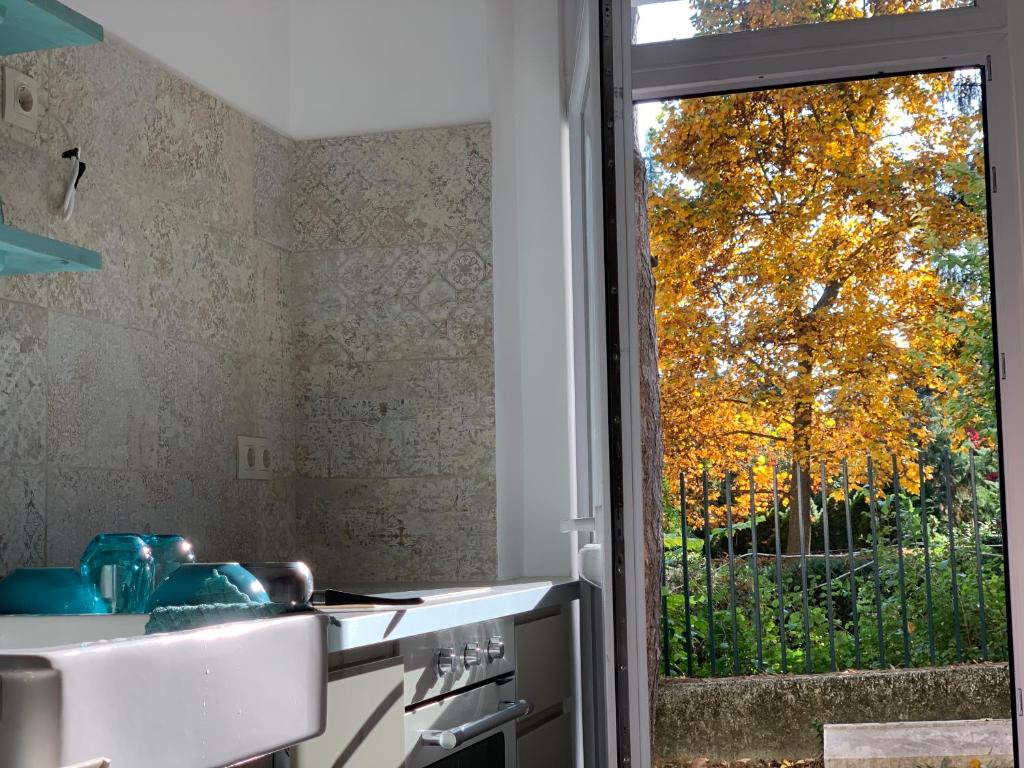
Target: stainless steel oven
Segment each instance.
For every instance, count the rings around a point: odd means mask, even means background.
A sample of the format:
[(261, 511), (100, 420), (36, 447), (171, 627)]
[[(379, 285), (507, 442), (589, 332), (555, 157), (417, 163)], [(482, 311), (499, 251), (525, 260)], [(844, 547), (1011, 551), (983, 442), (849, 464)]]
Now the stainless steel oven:
[(405, 665), (406, 706), (405, 710), (406, 768), (517, 768), (516, 721), (531, 711), (530, 703), (516, 697), (515, 650), (512, 644), (514, 628), (511, 618), (465, 626), (433, 635), (417, 637), (400, 643)]

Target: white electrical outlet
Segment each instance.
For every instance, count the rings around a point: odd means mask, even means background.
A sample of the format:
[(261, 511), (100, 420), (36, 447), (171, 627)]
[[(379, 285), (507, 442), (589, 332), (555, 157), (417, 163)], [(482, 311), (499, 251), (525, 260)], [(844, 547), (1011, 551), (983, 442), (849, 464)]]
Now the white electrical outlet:
[(11, 124), (33, 133), (37, 131), (41, 112), (40, 93), (36, 80), (10, 67), (3, 67), (3, 74), (4, 93), (3, 98), (3, 119)]
[(241, 435), (237, 437), (238, 479), (270, 480), (273, 476), (274, 465), (270, 439)]

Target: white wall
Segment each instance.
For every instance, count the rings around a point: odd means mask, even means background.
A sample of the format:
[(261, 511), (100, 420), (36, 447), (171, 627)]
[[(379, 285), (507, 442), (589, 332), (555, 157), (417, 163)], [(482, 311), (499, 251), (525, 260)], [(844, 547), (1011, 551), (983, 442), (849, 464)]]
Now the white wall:
[(100, 23), (106, 30), (243, 112), (282, 132), (289, 132), (290, 53), (289, 48), (289, 4), (280, 0), (89, 0), (64, 0), (65, 4)]
[(487, 5), (482, 0), (292, 0), (291, 133), (298, 138), (351, 135), (380, 131), (486, 122), (489, 117), (487, 49)]
[(574, 469), (571, 445), (569, 313), (568, 300), (569, 261), (564, 241), (563, 194), (565, 170), (558, 3), (548, 0), (489, 0), (489, 37), (494, 197), (493, 201), (497, 426), (499, 575), (505, 576), (569, 574), (574, 562), (570, 536), (559, 531), (560, 522), (573, 516)]
[(488, 121), (487, 0), (173, 0), (68, 0), (68, 5), (102, 24), (106, 30), (247, 114), (295, 138), (325, 137)]

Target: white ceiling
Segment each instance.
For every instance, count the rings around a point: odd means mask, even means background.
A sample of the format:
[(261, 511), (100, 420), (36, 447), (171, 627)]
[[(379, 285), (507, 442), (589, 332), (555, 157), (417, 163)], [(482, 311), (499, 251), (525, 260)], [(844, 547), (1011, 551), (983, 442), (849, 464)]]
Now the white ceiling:
[(63, 0), (66, 4), (104, 25), (108, 34), (118, 37), (247, 114), (294, 138), (312, 138), (487, 121), (489, 117), (486, 0), (175, 0)]

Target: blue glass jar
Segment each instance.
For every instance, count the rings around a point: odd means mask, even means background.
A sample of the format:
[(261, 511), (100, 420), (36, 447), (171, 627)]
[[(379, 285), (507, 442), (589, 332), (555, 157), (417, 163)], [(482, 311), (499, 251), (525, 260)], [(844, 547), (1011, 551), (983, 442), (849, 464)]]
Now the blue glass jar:
[(144, 613), (147, 600), (151, 591), (154, 571), (154, 560), (150, 546), (139, 535), (128, 533), (107, 533), (97, 535), (87, 547), (82, 556), (80, 566), (81, 575), (96, 587), (100, 595), (108, 604), (112, 613)]

